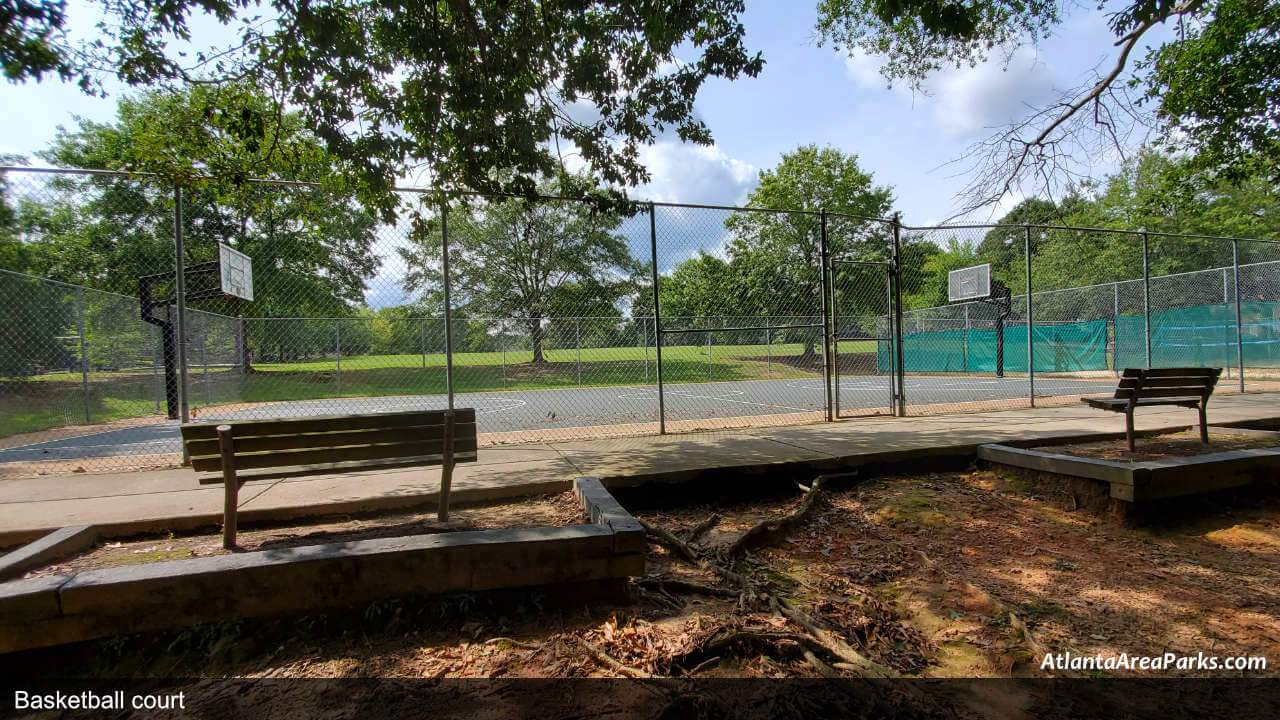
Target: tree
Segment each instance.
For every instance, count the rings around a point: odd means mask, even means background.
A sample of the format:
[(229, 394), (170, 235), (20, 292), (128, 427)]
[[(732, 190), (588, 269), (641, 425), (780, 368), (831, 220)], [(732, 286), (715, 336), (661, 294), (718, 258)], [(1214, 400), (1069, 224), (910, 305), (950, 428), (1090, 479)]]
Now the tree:
[[(747, 206), (800, 212), (742, 212), (732, 214), (724, 223), (731, 234), (726, 251), (745, 290), (733, 296), (739, 300), (739, 313), (766, 316), (817, 316), (821, 301), (821, 224), (813, 212), (820, 210), (869, 217), (885, 217), (892, 213), (893, 195), (890, 187), (873, 185), (873, 176), (859, 167), (856, 155), (847, 155), (836, 149), (808, 145), (784, 155), (776, 169), (759, 172), (759, 184), (749, 195)], [(832, 216), (829, 223), (828, 242), (831, 256), (883, 261), (889, 257), (891, 232), (887, 223)], [(806, 334), (805, 355), (815, 354), (812, 333)]]
[[(642, 267), (631, 257), (624, 238), (610, 233), (622, 224), (618, 215), (598, 211), (588, 203), (507, 199), (474, 204), (454, 203), (447, 215), (453, 302), (464, 307), (469, 316), (514, 320), (528, 328), (535, 364), (545, 363), (543, 343), (546, 319), (571, 310), (565, 303), (575, 298), (583, 309), (616, 306), (634, 287), (633, 280)], [(439, 287), (443, 279), (441, 263), (442, 232), (438, 217), (417, 223), (412, 234), (412, 246), (398, 250), (408, 268), (404, 283), (407, 292)], [(546, 194), (556, 194), (560, 187), (557, 182), (545, 182), (540, 189)]]
[[(1130, 134), (1145, 127), (1158, 130), (1170, 144), (1187, 148), (1205, 168), (1229, 180), (1243, 179), (1259, 161), (1270, 167), (1273, 182), (1280, 178), (1280, 13), (1280, 6), (1272, 0), (1127, 0), (1113, 4), (1109, 19), (1118, 52), (1112, 66), (1045, 106), (1029, 109), (1023, 118), (974, 145), (968, 154), (973, 165), (963, 211), (992, 204), (1021, 187), (1052, 195), (1081, 177), (1089, 157), (1113, 147), (1126, 152)], [(820, 0), (817, 28), (821, 40), (837, 48), (883, 57), (881, 72), (890, 83), (904, 81), (918, 91), (929, 74), (946, 66), (974, 65), (996, 51), (1009, 58), (1019, 46), (1036, 44), (1062, 22), (1071, 6), (1064, 0)], [(1177, 22), (1178, 35), (1141, 53), (1139, 46), (1154, 27)]]
[[(36, 78), (51, 69), (92, 89), (107, 71), (130, 84), (257, 81), (273, 89), (274, 118), (295, 107), (333, 155), (348, 161), (369, 192), (365, 197), (389, 215), (396, 198), (389, 191), (395, 179), (425, 165), (436, 188), (530, 194), (541, 177), (562, 172), (562, 152), (576, 152), (595, 178), (611, 186), (633, 186), (649, 180), (637, 149), (669, 130), (686, 141), (709, 145), (711, 133), (694, 112), (695, 95), (707, 79), (758, 75), (764, 60), (744, 49), (741, 0), (603, 3), (580, 0), (446, 0), (410, 3), (303, 3), (269, 0), (270, 25), (239, 14), (261, 3), (254, 0), (177, 0), (165, 3), (118, 3), (100, 0), (106, 15), (99, 40), (81, 48), (58, 37), (69, 22), (60, 3), (5, 24), (4, 47), (32, 48), (31, 53), (4, 53), (5, 70), (10, 79)], [(203, 48), (182, 58), (166, 49), (166, 41), (191, 39), (190, 17), (201, 12), (237, 29), (231, 47)], [(678, 47), (694, 51), (688, 62), (675, 57)]]
[(698, 256), (679, 263), (670, 274), (662, 278), (659, 285), (664, 321), (670, 325), (679, 319), (733, 315), (741, 313), (736, 301), (741, 292), (740, 279), (730, 263), (701, 251)]

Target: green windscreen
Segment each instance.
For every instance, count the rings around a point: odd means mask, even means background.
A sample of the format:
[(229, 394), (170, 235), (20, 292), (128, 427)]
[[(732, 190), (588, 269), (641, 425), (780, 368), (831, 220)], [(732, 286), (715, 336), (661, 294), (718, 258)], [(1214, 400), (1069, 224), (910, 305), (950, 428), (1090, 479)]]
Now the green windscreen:
[[(1146, 366), (1145, 321), (1143, 315), (1122, 315), (1117, 318), (1058, 324), (1033, 325), (1035, 372), (1070, 372)], [(1151, 312), (1152, 367), (1225, 367), (1237, 365), (1235, 304), (1216, 304)], [(903, 336), (903, 365), (906, 372), (994, 372), (996, 368), (996, 334), (994, 330), (949, 330), (938, 332), (911, 333)], [(1280, 302), (1255, 302), (1241, 304), (1243, 354), (1245, 367), (1280, 367)], [(1004, 368), (1008, 373), (1027, 371), (1026, 325), (1006, 326)], [(890, 343), (881, 341), (878, 348), (879, 370), (890, 371)], [(1113, 340), (1114, 363), (1108, 356), (1108, 334)]]

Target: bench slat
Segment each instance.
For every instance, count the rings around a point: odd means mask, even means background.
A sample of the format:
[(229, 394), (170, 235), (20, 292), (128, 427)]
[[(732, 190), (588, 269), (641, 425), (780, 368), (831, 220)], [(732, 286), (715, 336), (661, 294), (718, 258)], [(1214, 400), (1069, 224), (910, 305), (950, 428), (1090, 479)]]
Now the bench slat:
[[(438, 466), (442, 464), (442, 454), (367, 461), (348, 461), (298, 466), (271, 467), (275, 472), (242, 477), (242, 481), (288, 477), (300, 474), (336, 474), (384, 469), (429, 466)], [(223, 485), (223, 477), (219, 474), (210, 474), (198, 477), (198, 483), (202, 485)], [(454, 453), (454, 462), (459, 463), (477, 461), (477, 452)]]
[[(438, 426), (444, 424), (444, 411), (413, 411), (398, 413), (384, 413), (364, 415), (340, 415), (240, 421), (235, 420), (185, 424), (181, 426), (183, 437), (188, 440), (217, 439), (216, 426), (229, 423), (235, 427), (237, 436), (255, 436), (380, 429), (387, 428), (429, 426)], [(475, 423), (475, 408), (460, 408), (455, 410), (455, 423)]]
[(1205, 394), (1206, 388), (1171, 387), (1167, 388), (1148, 388), (1144, 387), (1137, 390), (1129, 389), (1117, 389), (1115, 399), (1126, 399), (1134, 396), (1136, 392), (1138, 398), (1161, 398), (1186, 397), (1198, 399)]
[(1141, 375), (1148, 377), (1179, 376), (1212, 376), (1216, 378), (1221, 372), (1222, 368), (1154, 368), (1150, 369), (1136, 368), (1126, 368), (1123, 372), (1123, 377), (1137, 377)]
[[(347, 447), (285, 451), (273, 451), (243, 454), (237, 451), (235, 458), (236, 470), (270, 468), (285, 466), (321, 464), (361, 460), (378, 460), (442, 454), (444, 440), (438, 439), (433, 441), (358, 445)], [(222, 468), (220, 455), (191, 457), (192, 468), (197, 471), (216, 471)], [(474, 453), (477, 449), (476, 438), (455, 439), (456, 451)]]
[(1123, 378), (1117, 386), (1121, 388), (1131, 388), (1140, 386), (1144, 388), (1153, 387), (1177, 387), (1182, 386), (1203, 388), (1215, 386), (1217, 379), (1210, 377), (1192, 377), (1170, 376), (1169, 377), (1151, 378), (1140, 379), (1136, 378)]
[[(318, 449), (378, 443), (412, 442), (443, 439), (444, 425), (400, 428), (372, 429), (339, 432), (257, 436), (239, 436), (242, 429), (238, 424), (234, 429), (236, 454), (276, 450)], [(202, 440), (187, 440), (186, 445), (189, 455), (196, 456), (216, 455), (220, 452), (219, 441), (215, 439)], [(475, 439), (477, 427), (473, 422), (455, 425), (455, 437)]]
[[(1157, 406), (1165, 406), (1198, 407), (1200, 401), (1199, 398), (1167, 399), (1153, 398), (1149, 399), (1140, 399), (1135, 405), (1136, 407)], [(1081, 398), (1081, 401), (1094, 407), (1123, 413), (1128, 407), (1128, 400), (1113, 398)]]

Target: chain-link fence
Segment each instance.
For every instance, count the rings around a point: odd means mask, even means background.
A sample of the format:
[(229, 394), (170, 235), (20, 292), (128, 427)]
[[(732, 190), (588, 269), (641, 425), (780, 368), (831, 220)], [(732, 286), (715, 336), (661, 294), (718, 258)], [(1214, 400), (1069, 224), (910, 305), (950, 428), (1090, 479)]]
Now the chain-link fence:
[[(956, 412), (1068, 401), (1114, 390), (1116, 371), (1126, 367), (1199, 365), (1228, 368), (1219, 392), (1270, 388), (1280, 369), (1280, 243), (1083, 228), (1008, 226), (905, 227), (895, 221), (810, 210), (786, 211), (654, 203), (619, 212), (564, 199), (467, 198), (442, 209), (423, 192), (404, 190), (392, 215), (372, 213), (354, 199), (313, 184), (260, 182), (175, 189), (147, 178), (117, 173), (5, 170), (0, 260), (0, 473), (124, 469), (179, 462), (179, 422), (474, 406), (484, 442), (498, 443), (740, 427), (873, 415)], [(993, 291), (977, 301), (949, 302), (947, 271), (989, 261)], [(253, 259), (252, 301), (222, 291), (219, 245), (231, 246)]]

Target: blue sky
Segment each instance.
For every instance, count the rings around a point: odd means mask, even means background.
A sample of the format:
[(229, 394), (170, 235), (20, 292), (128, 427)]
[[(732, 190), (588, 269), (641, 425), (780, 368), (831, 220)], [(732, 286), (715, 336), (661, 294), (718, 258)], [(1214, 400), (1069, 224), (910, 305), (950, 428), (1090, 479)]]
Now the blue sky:
[[(759, 77), (707, 83), (695, 107), (713, 131), (715, 146), (697, 147), (666, 138), (642, 152), (654, 180), (632, 194), (643, 199), (716, 204), (742, 204), (755, 184), (758, 171), (776, 166), (781, 154), (804, 144), (828, 145), (859, 156), (861, 167), (873, 173), (876, 183), (892, 185), (906, 223), (917, 225), (952, 217), (965, 177), (955, 177), (958, 167), (942, 165), (961, 156), (969, 144), (1062, 89), (1082, 83), (1092, 68), (1108, 63), (1115, 54), (1103, 14), (1085, 7), (1073, 13), (1041, 47), (1018, 52), (1006, 70), (998, 60), (973, 68), (944, 70), (928, 80), (929, 95), (913, 94), (904, 88), (887, 89), (874, 58), (854, 58), (816, 44), (814, 30), (816, 0), (773, 2), (747, 0), (747, 47), (763, 52), (767, 64)], [(71, 125), (74, 114), (105, 122), (114, 116), (115, 100), (84, 97), (77, 88), (51, 80), (41, 84), (0, 85), (0, 95), (9, 111), (0, 116), (0, 152), (31, 155), (51, 141), (59, 124)], [(90, 33), (97, 16), (91, 5), (72, 4), (71, 19), (80, 34)], [(967, 218), (978, 221), (996, 218), (1021, 198), (1012, 196), (995, 209)], [(1115, 168), (1116, 157), (1097, 157), (1093, 171), (1099, 176)], [(717, 241), (708, 235), (708, 250)]]

